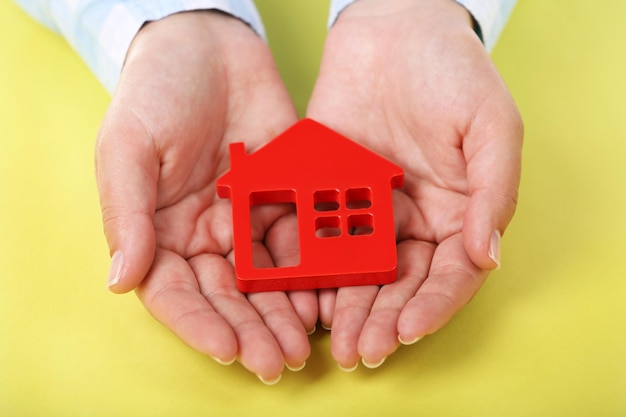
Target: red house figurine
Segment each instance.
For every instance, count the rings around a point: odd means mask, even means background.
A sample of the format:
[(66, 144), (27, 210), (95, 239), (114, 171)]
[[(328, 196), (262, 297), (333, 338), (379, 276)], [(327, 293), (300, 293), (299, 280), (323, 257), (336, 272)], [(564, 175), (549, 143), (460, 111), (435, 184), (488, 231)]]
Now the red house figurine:
[[(395, 282), (397, 275), (397, 256), (392, 201), (392, 189), (403, 187), (404, 174), (401, 168), (358, 144), (311, 119), (303, 119), (253, 154), (246, 154), (244, 143), (230, 144), (230, 170), (217, 180), (218, 196), (231, 199), (232, 206), (236, 276), (239, 289), (244, 292), (322, 288), (358, 285), (380, 285)], [(299, 247), (299, 264), (276, 267), (256, 266), (253, 260), (251, 211), (255, 205), (295, 204)]]

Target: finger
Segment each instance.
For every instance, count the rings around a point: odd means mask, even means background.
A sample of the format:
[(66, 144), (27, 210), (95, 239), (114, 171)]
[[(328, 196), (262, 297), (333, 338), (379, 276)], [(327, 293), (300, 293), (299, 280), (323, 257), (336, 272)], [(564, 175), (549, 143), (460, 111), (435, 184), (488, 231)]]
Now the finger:
[[(298, 233), (298, 220), (295, 211), (295, 206), (292, 210), (287, 212), (280, 217), (274, 220), (265, 235), (265, 243), (273, 265), (280, 267), (296, 266), (300, 264), (300, 245)], [(288, 297), (295, 311), (308, 333), (314, 332), (318, 316), (317, 297), (315, 291), (310, 291), (293, 291), (288, 293)], [(263, 223), (263, 219), (259, 219), (259, 223)]]
[(398, 320), (402, 310), (417, 291), (427, 277), (434, 250), (434, 245), (424, 242), (406, 241), (398, 244), (398, 280), (394, 283), (383, 286), (380, 290), (361, 333), (358, 344), (358, 350), (364, 365), (371, 368), (375, 368), (384, 362), (387, 356), (394, 352), (397, 348), (399, 343), (398, 334)]
[(159, 160), (149, 135), (141, 122), (129, 112), (125, 112), (114, 102), (110, 108), (100, 130), (95, 154), (97, 182), (101, 205), (104, 229), (110, 252), (113, 256), (108, 283), (109, 289), (120, 294), (134, 289), (142, 280), (148, 272), (155, 253), (155, 236), (153, 222), (156, 200), (156, 187), (159, 169)]
[(236, 287), (232, 265), (225, 259), (218, 255), (201, 255), (190, 260), (190, 264), (199, 280), (201, 292), (218, 314), (227, 322), (234, 333), (238, 344), (238, 359), (244, 367), (256, 374), (265, 383), (271, 384), (276, 382), (280, 379), (285, 363), (284, 357), (279, 344), (260, 316), (245, 296)]
[(358, 342), (363, 326), (367, 319), (377, 294), (379, 290), (379, 286), (359, 286), (355, 287), (344, 287), (337, 290), (337, 296), (334, 314), (332, 322), (331, 339), (331, 353), (341, 368), (348, 371), (355, 369), (358, 364), (360, 357), (358, 350)]
[(318, 318), (318, 308), (317, 293), (313, 289), (308, 291), (291, 291), (287, 293), (287, 295), (296, 313), (300, 319), (305, 329), (307, 334), (311, 334), (315, 332)]
[(486, 279), (488, 272), (479, 268), (474, 264), (465, 251), (461, 234), (457, 234), (440, 243), (435, 250), (428, 275), (413, 298), (406, 305), (402, 311), (398, 320), (398, 332), (400, 340), (408, 344), (415, 342), (426, 335), (431, 334), (443, 327), (462, 307), (468, 303)]
[(330, 289), (322, 289), (318, 290), (318, 302), (319, 320), (321, 323), (322, 327), (328, 330), (332, 328), (333, 321), (333, 317), (335, 309), (337, 293), (337, 289), (332, 288)]
[(523, 132), (523, 125), (514, 103), (506, 91), (499, 93), (504, 96), (492, 101), (500, 105), (496, 107), (490, 103), (481, 109), (472, 124), (470, 132), (464, 140), (464, 150), (467, 160), (467, 173), (470, 192), (470, 201), (464, 217), (463, 235), (466, 249), (473, 262), (482, 269), (492, 269), (500, 267), (500, 237), (513, 217), (517, 203), (517, 198), (520, 179)]
[[(310, 353), (310, 347), (304, 325), (296, 313), (285, 292), (274, 291), (268, 292), (249, 293), (246, 298), (256, 310), (267, 327), (272, 333), (282, 351), (286, 366), (292, 370), (299, 370), (303, 368)], [(275, 266), (267, 248), (259, 242), (253, 242), (255, 263), (260, 268), (270, 268)]]
[[(201, 293), (194, 271), (185, 260), (172, 252), (160, 250), (155, 258), (153, 266), (148, 276), (136, 290), (137, 295), (150, 313), (159, 321), (191, 347), (214, 358), (221, 363), (231, 363), (237, 357), (238, 347), (236, 336), (229, 323), (218, 313)], [(213, 275), (216, 287), (221, 288), (222, 294), (229, 294), (237, 300), (238, 291), (234, 290), (228, 267), (216, 261), (208, 261), (214, 265)], [(238, 302), (240, 304), (246, 301), (240, 296)], [(233, 302), (233, 308), (237, 309), (237, 302)]]
[(261, 317), (266, 326), (272, 333), (279, 345), (283, 355), (286, 366), (292, 370), (300, 370), (305, 366), (306, 361), (310, 354), (310, 347), (305, 329), (300, 319), (293, 308), (287, 296), (284, 292), (266, 292), (252, 293), (248, 294), (248, 299)]

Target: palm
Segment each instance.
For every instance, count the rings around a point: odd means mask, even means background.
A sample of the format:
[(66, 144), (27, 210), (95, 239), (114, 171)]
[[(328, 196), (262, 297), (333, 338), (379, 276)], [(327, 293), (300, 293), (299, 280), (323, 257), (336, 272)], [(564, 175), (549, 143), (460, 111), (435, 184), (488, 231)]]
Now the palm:
[[(213, 13), (176, 15), (143, 28), (129, 54), (118, 90), (102, 127), (97, 154), (99, 186), (107, 236), (112, 247), (124, 245), (128, 279), (115, 286), (116, 291), (127, 291), (139, 283), (137, 293), (150, 312), (191, 346), (225, 363), (236, 358), (264, 379), (273, 380), (279, 375), (284, 365), (299, 367), (308, 356), (309, 348), (304, 326), (312, 326), (317, 315), (313, 294), (293, 294), (291, 302), (284, 293), (265, 293), (246, 297), (236, 290), (231, 256), (233, 249), (229, 203), (217, 198), (214, 181), (228, 168), (228, 143), (243, 140), (249, 149), (257, 148), (294, 122), (296, 118), (292, 105), (277, 73), (266, 45), (244, 25), (234, 19)], [(118, 194), (130, 199), (131, 219), (122, 218)], [(116, 170), (115, 162), (123, 157), (123, 166), (133, 170), (132, 174), (124, 177)], [(119, 230), (126, 230), (126, 236), (118, 236)]]
[[(490, 262), (472, 252), (473, 227), (482, 221), (474, 216), (475, 207), (470, 204), (472, 195), (480, 192), (482, 171), (477, 165), (482, 156), (491, 152), (484, 117), (501, 117), (500, 105), (514, 123), (517, 116), (515, 107), (480, 44), (470, 30), (460, 32), (452, 30), (439, 37), (437, 31), (445, 22), (437, 22), (431, 6), (428, 11), (421, 10), (419, 5), (396, 13), (388, 11), (382, 16), (370, 16), (371, 3), (362, 2), (347, 9), (329, 34), (320, 75), (307, 114), (323, 122), (401, 165), (405, 170), (405, 187), (395, 197), (399, 271), (399, 282), (380, 288), (346, 288), (320, 294), (321, 320), (333, 328), (333, 353), (342, 366), (351, 367), (361, 357), (369, 364), (377, 364), (397, 347), (398, 336), (406, 342), (439, 329), (478, 289), (488, 274), (476, 264), (488, 269)], [(480, 130), (486, 135), (483, 139), (472, 136)]]

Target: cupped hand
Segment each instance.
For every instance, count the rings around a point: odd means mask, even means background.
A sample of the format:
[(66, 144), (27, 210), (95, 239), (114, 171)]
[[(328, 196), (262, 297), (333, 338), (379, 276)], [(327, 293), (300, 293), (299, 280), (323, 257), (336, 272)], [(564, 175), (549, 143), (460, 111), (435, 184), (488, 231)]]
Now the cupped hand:
[[(99, 133), (96, 150), (96, 168), (105, 232), (112, 255), (109, 288), (118, 294), (134, 289), (149, 312), (192, 347), (211, 356), (221, 363), (230, 363), (236, 359), (266, 382), (278, 381), (284, 366), (300, 368), (310, 353), (306, 331), (314, 327), (317, 317), (317, 301), (314, 293), (261, 293), (247, 296), (237, 291), (232, 263), (233, 244), (230, 202), (216, 197), (215, 181), (229, 166), (228, 143), (242, 140), (249, 151), (258, 148), (296, 121), (296, 113), (276, 70), (268, 48), (252, 30), (239, 20), (214, 11), (179, 13), (144, 26), (137, 35), (128, 53), (119, 84)], [(271, 225), (279, 215), (270, 213), (262, 222)]]
[(402, 343), (412, 343), (444, 326), (476, 293), (492, 269), (499, 267), (500, 238), (514, 214), (520, 175), (523, 126), (515, 104), (479, 39), (472, 31), (471, 17), (464, 8), (450, 0), (359, 0), (344, 10), (330, 32), (326, 42), (320, 73), (307, 111), (308, 115), (399, 164), (405, 171), (405, 188), (394, 195), (399, 275), (396, 283), (380, 287), (352, 287), (322, 291), (319, 296), (320, 319), (325, 327), (332, 327), (331, 342), (333, 356), (342, 368), (351, 369), (361, 360), (367, 366), (376, 367)]

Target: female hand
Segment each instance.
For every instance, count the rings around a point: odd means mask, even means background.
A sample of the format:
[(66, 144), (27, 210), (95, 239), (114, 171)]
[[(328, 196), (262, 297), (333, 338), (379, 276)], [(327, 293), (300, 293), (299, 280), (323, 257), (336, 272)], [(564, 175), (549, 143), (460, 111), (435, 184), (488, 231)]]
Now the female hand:
[(350, 287), (319, 292), (320, 318), (325, 327), (332, 327), (331, 337), (332, 353), (342, 368), (354, 368), (360, 359), (371, 368), (377, 366), (403, 342), (409, 344), (439, 329), (473, 297), (491, 270), (499, 266), (500, 237), (514, 214), (519, 183), (523, 126), (515, 104), (479, 39), (472, 31), (471, 17), (463, 7), (450, 0), (359, 0), (344, 10), (330, 32), (325, 47), (321, 70), (306, 114), (404, 167), (405, 187), (394, 196), (399, 273), (398, 282), (380, 287)]
[(113, 257), (108, 285), (113, 292), (122, 293), (135, 289), (140, 299), (151, 313), (189, 345), (225, 364), (237, 360), (267, 383), (278, 381), (285, 364), (291, 368), (301, 368), (310, 352), (306, 331), (314, 328), (317, 318), (317, 303), (314, 292), (241, 294), (236, 288), (232, 259), (233, 246), (230, 202), (216, 197), (215, 181), (229, 166), (229, 142), (244, 141), (249, 151), (258, 148), (295, 122), (298, 117), (275, 68), (269, 49), (257, 35), (241, 21), (215, 11), (202, 11), (177, 14), (144, 26), (135, 39), (128, 54), (118, 87), (101, 128), (96, 149), (97, 178), (106, 237)]

